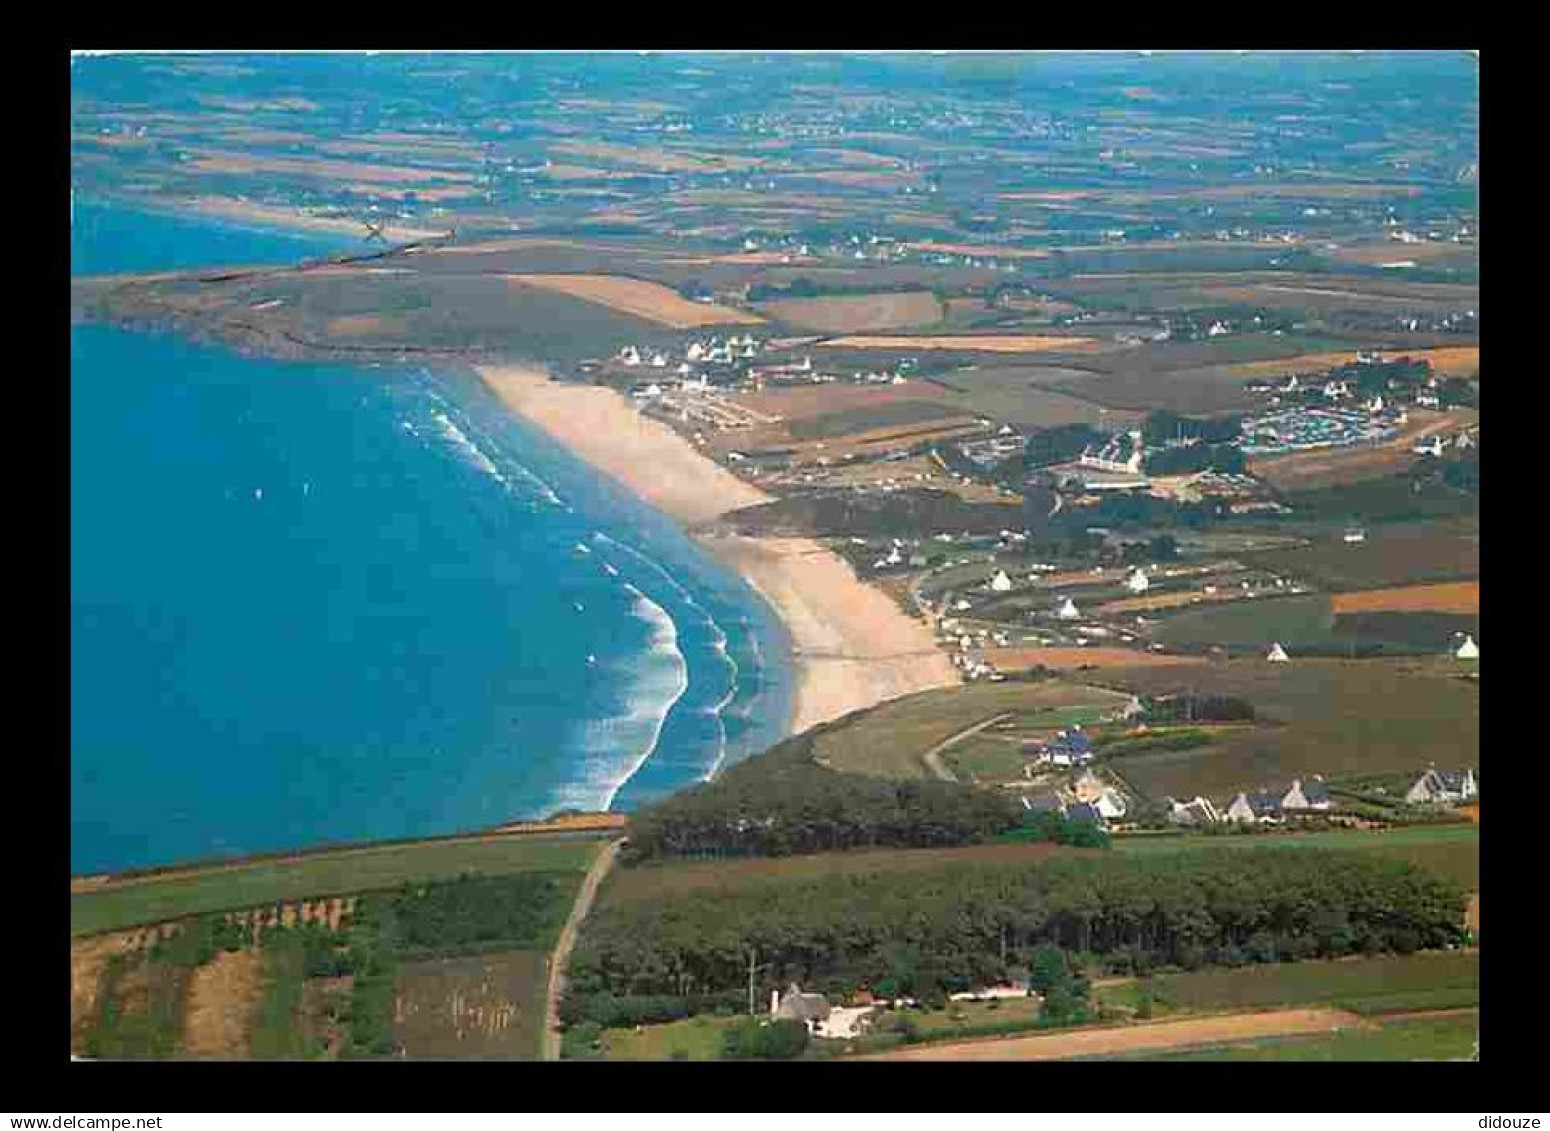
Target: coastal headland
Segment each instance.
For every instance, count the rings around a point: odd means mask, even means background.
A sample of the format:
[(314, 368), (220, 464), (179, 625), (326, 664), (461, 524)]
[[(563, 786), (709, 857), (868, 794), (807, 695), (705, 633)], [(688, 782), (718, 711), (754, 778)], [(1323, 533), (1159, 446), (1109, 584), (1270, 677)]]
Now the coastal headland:
[(730, 511), (771, 501), (771, 497), (723, 468), (666, 425), (644, 415), (613, 389), (556, 382), (544, 370), (530, 366), (482, 365), (475, 370), (503, 404), (688, 529), (712, 553), (739, 573), (771, 604), (792, 634), (799, 677), (791, 726), (795, 732), (902, 695), (960, 682), (927, 625), (910, 617), (879, 590), (863, 583), (847, 563), (814, 539), (744, 537), (715, 531), (714, 521)]

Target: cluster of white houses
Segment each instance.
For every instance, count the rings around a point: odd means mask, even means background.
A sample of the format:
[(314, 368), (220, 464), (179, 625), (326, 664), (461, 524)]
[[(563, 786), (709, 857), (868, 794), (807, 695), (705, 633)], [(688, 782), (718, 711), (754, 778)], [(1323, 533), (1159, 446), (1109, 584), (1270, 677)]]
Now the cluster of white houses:
[[(1334, 802), (1322, 778), (1316, 776), (1294, 779), (1289, 788), (1282, 790), (1262, 790), (1239, 792), (1225, 808), (1219, 808), (1210, 799), (1198, 796), (1188, 800), (1168, 798), (1170, 822), (1186, 826), (1198, 826), (1221, 823), (1262, 824), (1280, 823), (1291, 817), (1306, 816), (1334, 809)], [(1422, 806), (1449, 806), (1462, 804), (1478, 796), (1478, 785), (1472, 769), (1440, 771), (1433, 767), (1423, 772), (1402, 798), (1408, 804)]]

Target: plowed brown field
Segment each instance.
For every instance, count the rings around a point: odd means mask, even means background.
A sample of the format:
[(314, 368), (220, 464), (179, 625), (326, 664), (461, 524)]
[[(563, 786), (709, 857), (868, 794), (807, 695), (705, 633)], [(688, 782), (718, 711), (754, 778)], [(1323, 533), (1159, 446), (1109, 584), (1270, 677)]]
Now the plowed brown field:
[(1332, 594), (1331, 600), (1334, 613), (1422, 611), (1467, 614), (1479, 614), (1479, 586), (1477, 581), (1466, 581)]
[(714, 304), (693, 302), (661, 284), (621, 276), (561, 274), (513, 274), (506, 277), (513, 283), (560, 292), (676, 329), (684, 329), (723, 324), (761, 323), (765, 320), (757, 315)]

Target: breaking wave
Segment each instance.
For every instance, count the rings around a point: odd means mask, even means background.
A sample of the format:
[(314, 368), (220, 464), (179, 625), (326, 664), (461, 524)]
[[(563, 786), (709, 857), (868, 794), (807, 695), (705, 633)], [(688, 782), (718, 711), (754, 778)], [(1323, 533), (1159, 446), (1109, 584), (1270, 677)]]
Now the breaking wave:
[[(433, 387), (434, 376), (422, 369), (413, 388), (420, 397), (434, 405), (428, 414), (442, 436), (469, 465), (502, 485), (508, 492), (519, 494), (518, 483), (530, 488), (548, 505), (566, 509), (570, 508), (547, 482), (510, 456), (498, 442), (483, 434), (481, 430)], [(412, 435), (421, 435), (412, 422), (405, 420), (401, 426)], [(446, 410), (456, 411), (461, 418), (461, 425)]]
[(698, 709), (703, 713), (712, 716), (716, 724), (717, 738), (713, 757), (701, 778), (706, 781), (710, 780), (724, 764), (727, 756), (727, 732), (723, 713), (735, 698), (739, 690), (740, 668), (728, 649), (728, 637), (716, 620), (698, 603), (690, 592), (659, 564), (643, 553), (600, 532), (593, 532), (593, 541), (624, 553), (643, 565), (664, 581), (690, 609), (694, 611), (711, 636), (710, 645), (726, 671), (726, 681), (723, 693), (717, 701)]
[(553, 804), (559, 808), (581, 808), (608, 811), (619, 792), (654, 754), (668, 715), (689, 688), (688, 664), (678, 645), (678, 629), (668, 612), (628, 582), (624, 587), (634, 596), (632, 614), (651, 627), (650, 643), (644, 655), (629, 660), (630, 682), (624, 693), (624, 712), (584, 723), (579, 749), (579, 778), (560, 788)]

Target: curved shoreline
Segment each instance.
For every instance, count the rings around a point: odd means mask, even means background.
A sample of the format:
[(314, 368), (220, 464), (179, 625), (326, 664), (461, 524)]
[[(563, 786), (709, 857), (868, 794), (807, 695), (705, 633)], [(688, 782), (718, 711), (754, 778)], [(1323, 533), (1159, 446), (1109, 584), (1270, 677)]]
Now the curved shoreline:
[(531, 366), (481, 365), (472, 368), (504, 406), (686, 528), (707, 551), (742, 576), (783, 621), (793, 641), (797, 681), (790, 724), (793, 733), (895, 697), (960, 682), (927, 626), (904, 613), (884, 593), (862, 582), (848, 564), (817, 541), (804, 538), (760, 538), (708, 534), (702, 528), (732, 510), (769, 501), (771, 497), (714, 462), (668, 426), (643, 415), (614, 389), (554, 382), (546, 371)]

